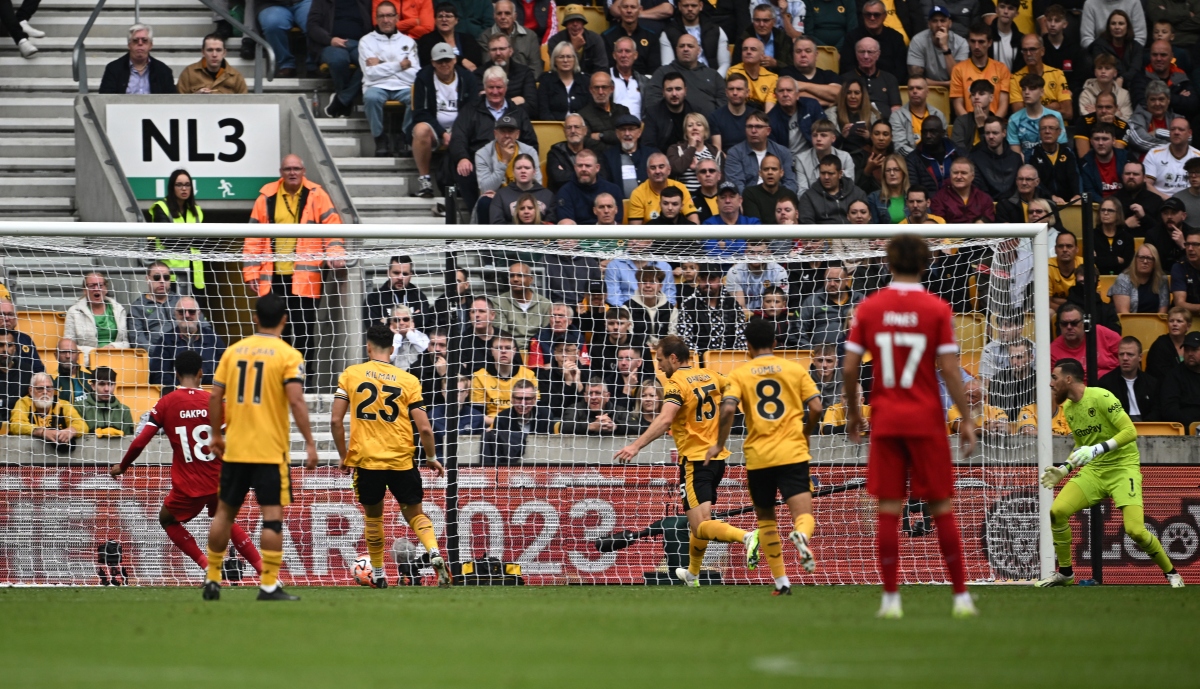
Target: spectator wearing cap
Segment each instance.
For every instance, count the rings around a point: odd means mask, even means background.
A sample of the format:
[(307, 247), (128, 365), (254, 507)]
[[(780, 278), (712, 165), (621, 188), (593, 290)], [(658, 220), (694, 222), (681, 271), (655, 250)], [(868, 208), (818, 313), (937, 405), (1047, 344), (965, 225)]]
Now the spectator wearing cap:
[(767, 154), (772, 155), (779, 159), (782, 165), (783, 175), (782, 186), (794, 192), (798, 187), (790, 149), (770, 139), (771, 130), (769, 118), (766, 114), (756, 111), (747, 116), (745, 127), (746, 140), (728, 150), (725, 168), (725, 179), (737, 185), (739, 192), (760, 182), (759, 167), (760, 162)]
[(808, 188), (799, 198), (798, 212), (800, 224), (844, 224), (848, 222), (848, 213), (850, 205), (856, 201), (867, 202), (867, 195), (848, 178), (844, 174), (840, 159), (833, 155), (828, 155), (819, 161), (818, 183)]
[[(685, 86), (684, 97), (693, 110), (704, 114), (711, 113), (726, 104), (725, 79), (714, 69), (699, 62), (700, 49), (698, 41), (691, 33), (681, 35), (676, 43), (675, 60), (659, 68), (651, 78), (644, 105), (651, 109), (666, 97), (665, 90), (668, 77), (674, 79), (676, 75), (683, 80)], [(686, 138), (679, 131), (680, 136), (668, 140), (667, 145)]]
[(130, 408), (118, 400), (116, 393), (117, 372), (108, 367), (100, 366), (93, 373), (93, 389), (79, 406), (79, 411), (87, 425), (89, 433), (105, 436), (115, 436), (119, 437), (132, 434), (135, 428)]
[(390, 0), (385, 0), (376, 5), (376, 29), (362, 37), (357, 45), (358, 57), (362, 71), (363, 109), (376, 145), (375, 157), (391, 156), (391, 145), (385, 132), (383, 115), (386, 102), (393, 99), (405, 105), (404, 130), (410, 130), (413, 121), (412, 88), (421, 65), (415, 40), (397, 30), (397, 6)]
[(488, 61), (481, 65), (476, 74), (481, 80), (488, 69), (494, 66), (501, 68), (508, 78), (506, 97), (515, 104), (522, 107), (531, 119), (538, 114), (537, 101), (537, 76), (541, 70), (540, 57), (536, 74), (531, 68), (514, 60), (512, 42), (508, 36), (501, 34), (493, 34), (487, 47)]
[[(1105, 122), (1099, 122), (1092, 128), (1089, 143), (1089, 149), (1080, 161), (1080, 174), (1082, 191), (1088, 193), (1092, 199), (1106, 198), (1116, 195), (1122, 188), (1121, 172), (1125, 167), (1127, 160), (1127, 154), (1124, 148), (1118, 148), (1114, 145), (1119, 136), (1117, 128), (1113, 125)], [(1197, 210), (1200, 211), (1200, 174), (1196, 174), (1197, 194), (1196, 198)], [(1195, 159), (1197, 173), (1200, 173), (1200, 159)], [(1187, 189), (1179, 194), (1188, 194)]]
[[(746, 312), (726, 290), (722, 282), (724, 275), (717, 265), (706, 263), (698, 270), (695, 291), (680, 304), (674, 333), (684, 339), (693, 355), (703, 361), (703, 354), (710, 350), (723, 350), (742, 349), (745, 345), (744, 331), (747, 323)], [(731, 188), (732, 193), (736, 194), (736, 188)]]
[(908, 75), (912, 77), (922, 76), (928, 80), (928, 85), (948, 87), (950, 83), (950, 76), (956, 64), (968, 58), (969, 50), (966, 40), (951, 30), (951, 12), (944, 5), (935, 5), (929, 11), (927, 29), (913, 36), (908, 45), (907, 55)]
[[(416, 77), (412, 92), (413, 125), (411, 132), (413, 157), (418, 173), (418, 188), (412, 195), (425, 198), (433, 198), (431, 163), (434, 151), (448, 149), (452, 141), (451, 129), (455, 127), (460, 114), (476, 97), (481, 87), (471, 71), (458, 64), (453, 49), (445, 43), (440, 43), (431, 50), (432, 63), (421, 68)], [(453, 101), (438, 97), (438, 86), (452, 91), (458, 96)]]
[(151, 384), (162, 385), (167, 392), (175, 386), (174, 362), (176, 355), (185, 350), (192, 350), (200, 354), (203, 364), (202, 384), (210, 385), (217, 365), (226, 346), (209, 323), (203, 321), (198, 304), (192, 297), (181, 297), (173, 308), (174, 320), (172, 328), (164, 337), (161, 345), (150, 350), (151, 367), (150, 380)]
[(321, 63), (327, 65), (333, 82), (334, 91), (325, 109), (326, 117), (343, 117), (352, 113), (354, 101), (361, 91), (363, 77), (358, 50), (359, 41), (372, 30), (374, 22), (371, 0), (356, 0), (349, 2), (342, 0), (311, 0), (306, 29), (310, 53), (315, 54)]
[[(718, 214), (703, 221), (702, 225), (758, 225), (763, 223), (757, 218), (751, 217), (742, 214), (742, 197), (737, 184), (727, 180), (720, 183), (717, 196)], [(711, 255), (731, 255), (740, 252), (744, 246), (744, 241), (739, 239), (730, 241), (720, 240), (706, 240), (704, 244), (707, 252)]]
[(616, 199), (629, 198), (638, 185), (646, 181), (648, 177), (647, 166), (651, 155), (658, 153), (657, 149), (643, 145), (641, 141), (643, 130), (642, 121), (627, 113), (616, 118), (614, 124), (617, 136), (618, 145), (608, 147), (600, 154), (603, 165), (602, 173), (605, 179), (618, 186), (621, 192)]
[[(604, 151), (607, 147), (619, 145), (619, 141), (616, 133), (615, 122), (625, 116), (631, 115), (629, 109), (622, 105), (614, 103), (612, 99), (614, 84), (612, 76), (606, 72), (596, 72), (590, 75), (590, 87), (591, 101), (578, 112), (587, 125), (589, 132), (587, 136), (599, 145), (599, 150)], [(636, 0), (627, 0), (632, 3)]]
[(617, 21), (601, 34), (610, 65), (613, 61), (615, 45), (620, 38), (627, 38), (633, 41), (637, 55), (633, 64), (634, 71), (647, 75), (652, 74), (662, 65), (657, 34), (642, 26), (639, 22), (642, 10), (639, 0), (614, 0), (609, 4), (610, 10)]
[[(537, 148), (518, 140), (521, 133), (521, 124), (510, 111), (495, 121), (493, 130), (494, 142), (486, 142), (475, 151), (474, 158), (475, 176), (480, 196), (477, 206), (477, 218), (490, 218), (491, 201), (499, 188), (515, 181), (515, 159), (520, 155), (525, 155), (536, 161), (538, 156)], [(534, 165), (534, 182), (540, 185), (542, 181), (540, 166)]]
[[(555, 216), (558, 220), (558, 224), (568, 224), (591, 225), (597, 222), (596, 216), (593, 209), (596, 196), (602, 193), (610, 194), (617, 200), (625, 198), (622, 188), (600, 177), (600, 163), (597, 154), (589, 149), (584, 149), (575, 155), (575, 179), (566, 183), (558, 190), (555, 201)], [(617, 204), (617, 222), (620, 223), (623, 215), (621, 204)]]
[[(861, 6), (862, 23), (847, 32), (843, 40), (845, 46), (857, 46), (858, 42), (865, 38), (871, 38), (878, 44), (879, 52), (878, 63), (882, 71), (892, 74), (899, 83), (905, 83), (909, 75), (906, 69), (908, 50), (908, 42), (905, 36), (895, 29), (884, 24), (888, 14), (888, 8), (882, 0), (866, 0)], [(853, 71), (857, 67), (855, 54), (848, 50), (842, 50), (840, 56), (839, 71), (844, 74)]]
[(1189, 429), (1191, 424), (1200, 421), (1200, 332), (1189, 332), (1185, 337), (1183, 343), (1184, 356), (1182, 362), (1161, 382), (1161, 412), (1164, 420), (1180, 423)]
[[(666, 155), (656, 152), (649, 155), (647, 163), (647, 179), (636, 187), (629, 197), (629, 215), (626, 221), (633, 226), (650, 222), (658, 218), (661, 213), (660, 196), (667, 187), (674, 187), (684, 194), (688, 193), (686, 187), (680, 182), (669, 178), (670, 164)], [(698, 223), (697, 211), (691, 201), (690, 193), (683, 203), (682, 214), (688, 222)]]
[[(583, 12), (583, 6), (576, 4), (566, 5), (562, 21), (563, 29), (554, 34), (546, 43), (549, 54), (555, 59), (555, 48), (564, 43), (568, 43), (576, 57), (579, 66), (577, 71), (589, 74), (599, 71), (607, 71), (609, 65), (608, 56), (604, 40), (596, 33), (586, 28), (588, 21)], [(552, 61), (552, 68), (558, 66)]]
[[(460, 112), (453, 125), (449, 148), (450, 162), (454, 165), (459, 194), (469, 208), (475, 204), (481, 190), (494, 190), (499, 187), (494, 158), (487, 168), (493, 172), (488, 182), (490, 189), (481, 189), (487, 173), (477, 168), (479, 152), (491, 146), (494, 140), (500, 146), (499, 129), (516, 130), (515, 137), (509, 132), (504, 137), (507, 148), (503, 151), (496, 151), (499, 155), (506, 156), (503, 162), (506, 167), (520, 153), (532, 153), (536, 155), (538, 143), (531, 121), (525, 110), (507, 98), (507, 75), (500, 66), (492, 66), (483, 75), (484, 98), (472, 98), (464, 107), (460, 105)], [(524, 144), (524, 148), (516, 148), (516, 141)]]
[(459, 30), (461, 15), (455, 3), (448, 0), (442, 0), (434, 5), (434, 30), (417, 39), (418, 54), (421, 65), (429, 65), (434, 59), (433, 54), (434, 48), (440, 44), (447, 45), (460, 66), (470, 72), (475, 72), (484, 60), (483, 52), (477, 40), (465, 29)]
[(1185, 207), (1179, 199), (1169, 198), (1162, 202), (1160, 209), (1161, 224), (1153, 228), (1145, 234), (1145, 242), (1154, 245), (1159, 252), (1164, 270), (1168, 270), (1177, 263), (1184, 260), (1184, 250), (1185, 238), (1193, 227), (1185, 222), (1188, 218)]
[[(493, 45), (492, 38), (503, 35), (507, 38), (512, 61), (538, 74), (544, 67), (540, 54), (541, 35), (518, 21), (517, 14), (517, 4), (525, 4), (519, 0), (497, 0), (493, 7), (493, 26), (483, 31), (479, 37), (479, 44), (482, 50), (491, 51)], [(512, 81), (512, 72), (510, 68), (510, 81)]]

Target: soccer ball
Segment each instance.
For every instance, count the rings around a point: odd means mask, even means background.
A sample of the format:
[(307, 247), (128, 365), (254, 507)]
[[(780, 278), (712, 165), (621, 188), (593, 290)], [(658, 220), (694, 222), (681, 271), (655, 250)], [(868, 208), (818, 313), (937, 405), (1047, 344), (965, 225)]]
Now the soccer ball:
[(352, 568), (352, 576), (355, 582), (361, 586), (371, 586), (373, 575), (373, 569), (369, 557), (361, 556), (354, 561)]
[(393, 544), (393, 555), (397, 564), (407, 564), (419, 561), (421, 559), (422, 553), (414, 543), (402, 538), (396, 538)]

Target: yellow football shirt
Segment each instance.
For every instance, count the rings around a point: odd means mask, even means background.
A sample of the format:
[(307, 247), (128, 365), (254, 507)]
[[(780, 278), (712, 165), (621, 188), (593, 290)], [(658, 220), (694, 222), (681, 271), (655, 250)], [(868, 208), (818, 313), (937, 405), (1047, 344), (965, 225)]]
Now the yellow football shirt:
[[(1021, 428), (1030, 426), (1037, 428), (1037, 403), (1024, 406), (1020, 411), (1013, 432), (1019, 432)], [(1052, 418), (1052, 434), (1062, 436), (1068, 436), (1072, 435), (1064, 414), (1064, 410), (1062, 406), (1058, 406), (1055, 414)]]
[[(719, 406), (728, 385), (727, 379), (717, 372), (701, 367), (687, 367), (679, 368), (667, 381), (664, 394), (664, 402), (681, 406), (672, 423), (671, 431), (675, 441), (681, 463), (689, 461), (703, 462), (709, 448), (716, 444), (719, 431)], [(724, 461), (730, 454), (727, 448), (715, 459)]]
[(478, 369), (473, 375), (471, 390), (471, 404), (484, 406), (486, 417), (492, 417), (511, 406), (511, 394), (513, 386), (517, 381), (523, 379), (532, 383), (536, 389), (538, 384), (537, 377), (527, 368), (521, 365), (509, 379), (501, 378), (489, 371), (490, 366)]
[(214, 385), (225, 388), (226, 453), (223, 461), (235, 463), (289, 464), (289, 404), (284, 385), (293, 382), (303, 384), (305, 375), (304, 362), (300, 353), (277, 336), (257, 334), (234, 344), (224, 352), (213, 378)]
[[(1068, 290), (1075, 285), (1075, 270), (1065, 276), (1059, 269), (1057, 259), (1051, 258), (1049, 262), (1049, 292), (1051, 297), (1067, 298)], [(1077, 255), (1075, 264), (1076, 268), (1084, 263), (1083, 257)]]
[(806, 367), (798, 363), (773, 355), (757, 357), (738, 366), (729, 376), (730, 383), (724, 399), (738, 401), (745, 417), (747, 434), (743, 449), (747, 469), (752, 470), (803, 462), (811, 458), (804, 423), (807, 402), (820, 394)]
[[(1055, 106), (1058, 102), (1071, 100), (1071, 93), (1064, 72), (1049, 65), (1044, 65), (1042, 75), (1045, 82), (1043, 97), (1041, 101), (1043, 106), (1048, 107)], [(1010, 98), (1010, 105), (1022, 103), (1022, 94), (1020, 84), (1021, 78), (1029, 73), (1029, 67), (1025, 66), (1012, 75), (1009, 88)]]
[[(1007, 414), (1001, 409), (989, 404), (985, 404), (982, 413), (975, 415), (974, 422), (977, 428), (982, 428), (985, 422), (996, 421), (1009, 421)], [(949, 430), (953, 433), (953, 426), (954, 422), (961, 420), (963, 416), (956, 406), (952, 405), (947, 416), (947, 425)]]
[(1010, 92), (1011, 73), (1008, 68), (995, 60), (989, 58), (984, 69), (978, 69), (969, 58), (956, 64), (951, 74), (949, 93), (950, 98), (962, 98), (965, 105), (970, 105), (969, 89), (973, 82), (983, 78), (994, 85), (996, 94), (989, 109), (995, 114), (1002, 117), (1008, 114), (1001, 112), (999, 94)]
[[(637, 220), (648, 222), (657, 218), (661, 213), (661, 194), (657, 193), (650, 187), (651, 182), (647, 180), (636, 187), (630, 195), (628, 219)], [(690, 191), (681, 183), (672, 179), (667, 179), (667, 186), (678, 188), (683, 194), (683, 200), (681, 215), (685, 216), (698, 212), (692, 200)]]
[[(822, 427), (841, 428), (845, 427), (847, 422), (846, 409), (845, 405), (839, 402), (830, 406), (823, 414), (821, 425)], [(871, 414), (871, 407), (867, 403), (860, 406), (864, 422), (869, 421)]]
[(349, 404), (350, 418), (350, 435), (345, 465), (374, 470), (408, 470), (413, 468), (413, 459), (416, 448), (410, 410), (424, 408), (421, 385), (416, 377), (388, 363), (373, 360), (348, 367), (339, 377), (335, 398), (346, 400)]
[(746, 72), (744, 64), (740, 62), (730, 67), (725, 78), (736, 73), (746, 77), (748, 84), (748, 103), (756, 106), (761, 110), (765, 110), (765, 103), (776, 103), (775, 90), (779, 76), (764, 67), (759, 67), (759, 77), (755, 79), (751, 78)]

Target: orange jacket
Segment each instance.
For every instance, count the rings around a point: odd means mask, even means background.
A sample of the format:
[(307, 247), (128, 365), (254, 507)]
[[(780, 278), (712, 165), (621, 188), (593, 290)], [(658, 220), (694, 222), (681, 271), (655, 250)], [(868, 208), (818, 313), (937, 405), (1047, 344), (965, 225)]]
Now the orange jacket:
[[(321, 255), (320, 258), (296, 261), (292, 281), (293, 293), (297, 296), (316, 298), (321, 296), (322, 281), (321, 268), (325, 258), (337, 258), (345, 255), (344, 241), (339, 238), (299, 238), (294, 253)], [(318, 184), (304, 178), (299, 202), (300, 224), (341, 224), (340, 218), (329, 197)], [(263, 186), (251, 214), (250, 223), (273, 223), (278, 190), (282, 180), (278, 180)], [(243, 266), (243, 280), (247, 283), (257, 283), (258, 296), (270, 293), (275, 262), (266, 261), (246, 261)], [(275, 252), (273, 240), (269, 238), (248, 238), (244, 240), (243, 253), (250, 256), (266, 256)]]
[[(415, 41), (434, 30), (434, 3), (430, 0), (391, 0), (397, 7), (398, 18), (397, 31), (407, 35)], [(381, 0), (373, 0), (372, 7), (372, 16), (373, 18)]]

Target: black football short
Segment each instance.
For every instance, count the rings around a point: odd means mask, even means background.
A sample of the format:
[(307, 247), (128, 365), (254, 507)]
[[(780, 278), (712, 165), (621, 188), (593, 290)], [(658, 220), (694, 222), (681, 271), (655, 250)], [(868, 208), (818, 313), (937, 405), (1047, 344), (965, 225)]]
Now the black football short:
[(774, 507), (778, 493), (784, 501), (793, 496), (812, 491), (809, 466), (809, 461), (800, 462), (746, 471), (748, 488), (753, 506), (761, 508)]
[(713, 460), (706, 466), (701, 462), (684, 461), (680, 466), (680, 488), (682, 503), (685, 511), (693, 509), (706, 502), (715, 505), (717, 501), (717, 490), (723, 477), (726, 467), (726, 462), (722, 460)]
[(400, 505), (420, 505), (423, 501), (423, 487), (419, 469), (415, 467), (407, 470), (378, 470), (355, 468), (353, 478), (353, 486), (356, 498), (361, 505), (375, 505), (384, 501), (388, 489)]
[(220, 478), (219, 494), (220, 500), (236, 508), (240, 508), (244, 501), (248, 492), (253, 488), (258, 506), (288, 506), (292, 500), (290, 478), (290, 465), (281, 463), (235, 463), (225, 462), (222, 466)]

